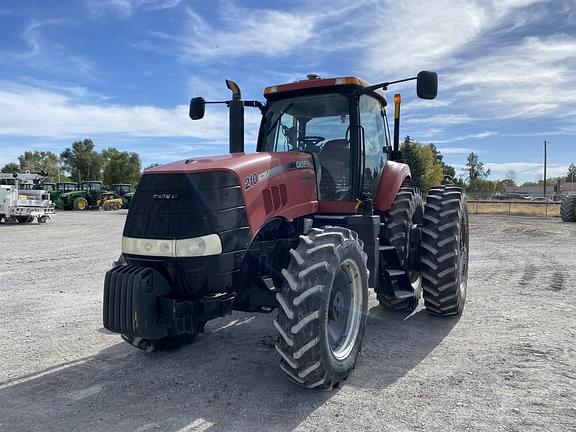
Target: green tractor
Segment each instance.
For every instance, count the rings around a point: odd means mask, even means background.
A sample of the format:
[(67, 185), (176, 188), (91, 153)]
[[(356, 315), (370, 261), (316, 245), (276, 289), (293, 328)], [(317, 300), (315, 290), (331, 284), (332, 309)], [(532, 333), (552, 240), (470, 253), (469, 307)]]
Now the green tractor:
[(80, 189), (60, 194), (58, 206), (66, 210), (84, 210), (90, 207), (98, 206), (97, 204), (100, 194), (105, 191), (101, 181), (85, 181), (80, 183)]
[(122, 198), (124, 208), (129, 208), (134, 192), (130, 184), (115, 184), (111, 186), (115, 195)]
[(45, 188), (49, 187), (53, 189), (47, 189), (50, 193), (51, 199), (58, 207), (60, 196), (64, 193), (76, 191), (78, 190), (78, 184), (73, 182), (59, 182), (55, 184), (53, 183), (45, 183)]

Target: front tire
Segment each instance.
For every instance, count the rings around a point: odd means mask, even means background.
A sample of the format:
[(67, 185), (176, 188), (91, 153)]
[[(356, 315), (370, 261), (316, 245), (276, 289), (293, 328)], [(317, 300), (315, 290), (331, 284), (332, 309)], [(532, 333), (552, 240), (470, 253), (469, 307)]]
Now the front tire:
[(421, 245), (421, 263), (423, 294), (426, 308), (432, 315), (443, 316), (461, 315), (466, 300), (468, 273), (469, 237), (467, 205), (463, 191), (459, 186), (446, 185), (429, 190), (425, 208)]
[(276, 349), (280, 356), (280, 366), (292, 381), (304, 387), (330, 389), (336, 386), (349, 375), (355, 366), (365, 332), (368, 306), (368, 271), (366, 266), (367, 256), (356, 233), (345, 228), (328, 226), (321, 229), (312, 229), (309, 234), (301, 236), (297, 247), (290, 251), (290, 263), (282, 272), (285, 281), (279, 289), (276, 298), (280, 307), (274, 324), (279, 334)]
[(85, 198), (81, 197), (77, 197), (74, 201), (74, 202), (73, 206), (75, 210), (84, 210), (88, 208), (88, 202)]
[(576, 222), (576, 194), (572, 195), (566, 196), (562, 199), (560, 211), (561, 219), (565, 222)]

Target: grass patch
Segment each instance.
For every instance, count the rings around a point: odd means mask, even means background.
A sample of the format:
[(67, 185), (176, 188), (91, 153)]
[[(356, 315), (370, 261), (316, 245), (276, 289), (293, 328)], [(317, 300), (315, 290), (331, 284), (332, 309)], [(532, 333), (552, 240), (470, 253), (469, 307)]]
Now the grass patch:
[(509, 215), (525, 216), (550, 217), (560, 217), (560, 203), (536, 203), (508, 201), (501, 202), (493, 201), (478, 201), (468, 200), (468, 210), (470, 214), (486, 214)]

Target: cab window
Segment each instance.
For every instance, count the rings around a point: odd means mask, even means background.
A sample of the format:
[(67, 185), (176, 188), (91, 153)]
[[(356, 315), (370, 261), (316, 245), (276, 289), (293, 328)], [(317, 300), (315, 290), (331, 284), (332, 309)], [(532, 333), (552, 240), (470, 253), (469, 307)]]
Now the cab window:
[(364, 164), (363, 167), (362, 192), (367, 193), (374, 193), (378, 185), (377, 182), (378, 177), (386, 161), (386, 155), (383, 150), (387, 143), (387, 138), (385, 118), (384, 112), (380, 102), (372, 96), (366, 95), (362, 95), (359, 100), (360, 120), (364, 132), (363, 155)]
[(315, 153), (320, 164), (318, 199), (328, 201), (342, 201), (351, 199), (351, 162), (350, 139), (350, 98), (340, 93), (328, 93), (326, 94), (293, 97), (270, 102), (262, 122), (260, 139), (262, 140), (260, 148), (264, 151), (280, 152), (293, 151), (303, 151)]

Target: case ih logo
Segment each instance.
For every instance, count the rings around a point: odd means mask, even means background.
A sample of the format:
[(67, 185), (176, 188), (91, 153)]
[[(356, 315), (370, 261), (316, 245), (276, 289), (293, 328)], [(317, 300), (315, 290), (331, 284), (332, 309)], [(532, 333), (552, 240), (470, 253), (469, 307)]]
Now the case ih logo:
[(160, 193), (156, 194), (153, 194), (153, 199), (156, 200), (173, 200), (177, 199), (179, 195), (174, 193)]

